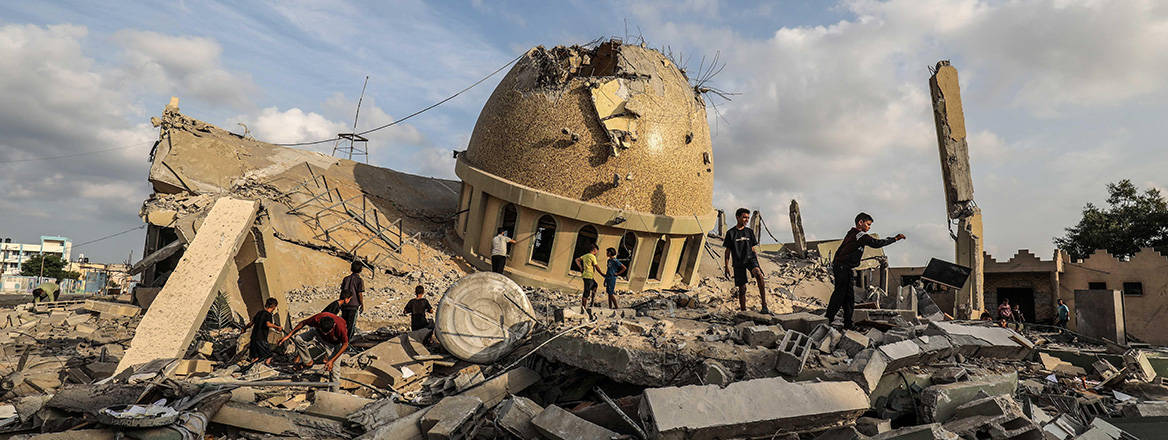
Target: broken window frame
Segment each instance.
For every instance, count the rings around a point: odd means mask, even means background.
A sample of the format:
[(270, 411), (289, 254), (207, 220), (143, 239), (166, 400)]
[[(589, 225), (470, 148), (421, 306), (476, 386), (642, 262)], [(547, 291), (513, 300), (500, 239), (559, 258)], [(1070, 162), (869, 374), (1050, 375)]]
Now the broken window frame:
[[(531, 249), (528, 260), (528, 264), (538, 266), (546, 269), (549, 265), (554, 249), (555, 236), (558, 229), (558, 220), (553, 216), (549, 214), (543, 214), (537, 220), (534, 226)], [(541, 247), (546, 239), (546, 256), (541, 258), (539, 254), (543, 252)], [(546, 219), (550, 220), (550, 225), (544, 221)]]
[[(586, 241), (589, 237), (584, 235), (586, 230), (591, 229), (591, 243), (598, 244), (600, 238), (598, 230), (594, 225), (586, 224), (578, 229), (574, 243), (572, 255), (573, 260), (584, 255), (590, 250), (587, 245), (587, 241), (582, 243), (581, 240), (583, 237)], [(580, 268), (575, 267), (575, 264), (569, 264), (569, 274), (581, 274)], [(597, 258), (599, 263), (604, 255), (598, 252)]]

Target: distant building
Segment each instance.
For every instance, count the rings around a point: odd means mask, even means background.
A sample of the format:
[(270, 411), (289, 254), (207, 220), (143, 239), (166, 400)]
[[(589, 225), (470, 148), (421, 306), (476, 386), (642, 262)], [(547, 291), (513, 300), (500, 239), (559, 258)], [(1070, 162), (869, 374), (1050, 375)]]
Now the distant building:
[(39, 244), (12, 243), (11, 239), (5, 238), (0, 245), (0, 262), (1, 266), (0, 273), (5, 274), (18, 274), (22, 263), (33, 255), (45, 254), (59, 257), (66, 261), (70, 260), (72, 245), (71, 240), (65, 237), (53, 236), (41, 236)]
[[(1144, 248), (1131, 257), (1119, 259), (1102, 250), (1098, 250), (1083, 260), (1072, 260), (1065, 251), (1056, 250), (1051, 260), (1042, 260), (1027, 250), (1020, 250), (1007, 261), (997, 261), (991, 255), (985, 254), (985, 305), (993, 314), (1001, 300), (1008, 299), (1012, 305), (1020, 305), (1025, 319), (1030, 322), (1049, 323), (1054, 322), (1058, 298), (1062, 298), (1075, 314), (1091, 312), (1076, 308), (1076, 291), (1121, 291), (1123, 316), (1119, 317), (1129, 336), (1148, 343), (1168, 344), (1168, 334), (1163, 331), (1163, 321), (1168, 318), (1168, 258), (1151, 248)], [(891, 277), (893, 285), (907, 285), (919, 279), (924, 271), (923, 267), (891, 268)], [(943, 289), (931, 291), (933, 298), (945, 312), (952, 313), (952, 293)], [(1069, 327), (1077, 330), (1076, 320), (1073, 315)]]

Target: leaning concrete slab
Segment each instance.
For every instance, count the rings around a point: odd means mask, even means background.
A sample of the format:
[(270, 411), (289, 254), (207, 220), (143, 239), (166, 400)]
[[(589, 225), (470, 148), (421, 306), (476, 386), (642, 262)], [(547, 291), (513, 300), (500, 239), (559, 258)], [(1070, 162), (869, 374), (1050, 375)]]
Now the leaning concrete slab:
[(606, 440), (619, 438), (621, 435), (580, 418), (565, 410), (555, 405), (549, 405), (544, 411), (531, 420), (531, 424), (546, 438), (554, 440)]
[(118, 373), (131, 366), (156, 359), (183, 357), (215, 297), (216, 289), (229, 265), (234, 265), (234, 257), (253, 224), (259, 205), (256, 201), (221, 198), (215, 203), (195, 238), (137, 328), (136, 335), (117, 368)]
[(1016, 391), (1018, 380), (1016, 372), (1001, 375), (983, 376), (970, 381), (930, 386), (921, 393), (920, 402), (918, 409), (920, 418), (927, 422), (945, 422), (949, 420), (960, 406), (985, 396), (1011, 395)]
[(767, 378), (732, 383), (724, 389), (715, 385), (645, 389), (640, 412), (654, 438), (677, 439), (747, 438), (782, 433), (804, 432), (852, 421), (870, 407), (867, 394), (854, 382), (788, 382), (780, 378)]

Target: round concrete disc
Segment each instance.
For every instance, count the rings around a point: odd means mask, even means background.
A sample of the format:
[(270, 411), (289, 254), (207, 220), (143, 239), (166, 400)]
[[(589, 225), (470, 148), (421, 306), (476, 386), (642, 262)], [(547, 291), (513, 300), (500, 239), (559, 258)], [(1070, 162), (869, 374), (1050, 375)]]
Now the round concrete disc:
[(475, 363), (490, 363), (509, 352), (526, 338), (534, 324), (534, 311), (522, 288), (509, 278), (493, 272), (479, 272), (464, 277), (452, 285), (445, 293), (438, 305), (435, 317), (435, 335), (445, 349), (458, 358)]

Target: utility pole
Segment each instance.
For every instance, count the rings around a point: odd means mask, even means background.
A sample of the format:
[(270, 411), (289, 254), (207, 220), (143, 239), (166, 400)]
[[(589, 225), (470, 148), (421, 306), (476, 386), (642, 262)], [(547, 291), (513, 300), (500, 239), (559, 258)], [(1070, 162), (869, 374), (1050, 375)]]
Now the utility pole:
[(929, 82), (935, 119), (946, 204), (946, 211), (949, 221), (957, 220), (957, 230), (953, 237), (956, 242), (956, 263), (971, 268), (971, 276), (956, 294), (954, 314), (959, 319), (972, 319), (975, 313), (984, 309), (983, 289), (984, 285), (983, 237), (981, 212), (974, 201), (965, 124), (959, 86), (957, 70), (945, 59), (937, 63)]

